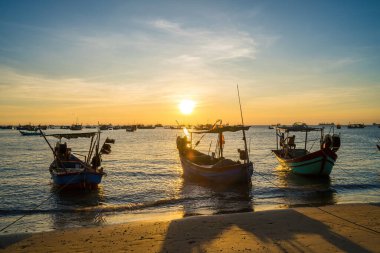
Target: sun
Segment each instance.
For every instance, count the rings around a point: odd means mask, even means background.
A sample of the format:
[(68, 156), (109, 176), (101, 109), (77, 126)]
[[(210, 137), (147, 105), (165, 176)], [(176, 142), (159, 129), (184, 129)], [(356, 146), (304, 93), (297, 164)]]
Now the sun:
[(181, 113), (185, 114), (189, 114), (192, 113), (195, 106), (195, 102), (191, 100), (182, 100), (179, 105), (179, 110), (180, 108)]

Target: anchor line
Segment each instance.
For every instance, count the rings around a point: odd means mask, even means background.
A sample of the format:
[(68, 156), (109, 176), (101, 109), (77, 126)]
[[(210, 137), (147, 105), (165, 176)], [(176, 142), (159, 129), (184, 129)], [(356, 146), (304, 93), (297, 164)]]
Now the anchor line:
[[(53, 197), (53, 195), (58, 193), (68, 186), (73, 180), (77, 178), (80, 174), (78, 174), (69, 181), (64, 185), (61, 187), (60, 187), (52, 193), (45, 199), (33, 208), (30, 210), (33, 211), (37, 209), (37, 208), (41, 206), (45, 203), (51, 198)], [(7, 225), (0, 229), (0, 233), (1, 232), (13, 225), (17, 222), (19, 221), (28, 215), (29, 214), (25, 214), (11, 222)]]

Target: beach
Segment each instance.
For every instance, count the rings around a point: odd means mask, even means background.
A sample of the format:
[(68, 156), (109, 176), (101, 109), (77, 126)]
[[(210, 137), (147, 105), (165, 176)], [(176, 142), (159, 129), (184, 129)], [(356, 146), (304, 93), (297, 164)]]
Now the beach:
[(204, 216), (196, 216), (170, 220), (153, 220), (137, 221), (129, 223), (85, 228), (75, 228), (30, 234), (8, 235), (1, 236), (1, 252), (146, 252), (380, 252), (380, 247), (378, 243), (380, 236), (380, 205), (370, 204), (344, 204), (319, 207), (305, 207), (275, 210)]

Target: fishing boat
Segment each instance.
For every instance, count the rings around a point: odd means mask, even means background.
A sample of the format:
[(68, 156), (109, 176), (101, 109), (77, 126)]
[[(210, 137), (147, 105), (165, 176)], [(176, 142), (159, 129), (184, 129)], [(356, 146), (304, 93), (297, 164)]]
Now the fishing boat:
[[(190, 132), (184, 127), (184, 137), (178, 136), (176, 142), (183, 171), (183, 177), (213, 183), (233, 184), (238, 183), (247, 183), (251, 184), (251, 177), (253, 173), (253, 164), (250, 160), (247, 145), (245, 131), (249, 130), (249, 126), (244, 126), (243, 115), (240, 100), (239, 89), (237, 85), (242, 125), (236, 126), (223, 126), (221, 120), (217, 120), (214, 124), (211, 129), (200, 131), (194, 131)], [(228, 132), (236, 132), (241, 131), (243, 132), (244, 150), (238, 149), (239, 156), (239, 160), (235, 161), (224, 157), (223, 152), (225, 141), (223, 133)], [(203, 153), (195, 149), (202, 139), (207, 134), (217, 134), (216, 150), (210, 154)], [(193, 147), (192, 140), (193, 134), (203, 134)]]
[[(202, 180), (217, 183), (227, 183), (250, 182), (253, 171), (253, 164), (249, 160), (248, 152), (246, 149), (242, 150), (238, 149), (240, 156), (240, 161), (234, 161), (223, 156), (224, 141), (224, 137), (223, 133), (226, 132), (246, 131), (249, 127), (240, 126), (236, 127), (228, 126), (222, 126), (218, 127), (215, 127), (211, 130), (190, 132), (184, 127), (185, 134), (183, 137), (177, 136), (177, 146), (181, 163), (183, 170), (183, 177), (188, 178)], [(193, 134), (210, 134), (212, 133), (218, 135), (217, 144), (217, 156), (213, 151), (211, 155), (203, 153), (194, 148), (200, 143), (198, 141), (193, 147), (192, 143), (192, 138)]]
[(149, 125), (137, 125), (137, 128), (140, 129), (155, 129), (156, 127), (157, 126)]
[(18, 131), (22, 134), (20, 135), (27, 136), (37, 136), (41, 135), (40, 132), (36, 130), (37, 131), (28, 131), (24, 130), (20, 130)]
[(347, 128), (352, 129), (360, 128), (364, 128), (365, 126), (365, 125), (361, 123), (355, 124), (351, 124), (351, 123), (347, 125)]
[[(41, 135), (42, 135), (52, 151), (54, 159), (49, 168), (49, 169), (54, 185), (65, 188), (70, 188), (93, 189), (98, 187), (101, 182), (102, 178), (106, 174), (101, 166), (103, 152), (99, 150), (100, 136), (100, 130), (95, 132), (77, 133), (52, 134), (46, 135), (41, 130)], [(91, 138), (90, 146), (86, 156), (83, 156), (82, 160), (77, 157), (82, 155), (72, 152), (71, 148), (68, 148), (67, 143), (62, 141), (63, 138), (67, 139), (86, 138)], [(45, 138), (50, 136), (59, 139), (54, 148), (51, 145), (47, 138)]]
[(137, 126), (135, 125), (131, 125), (133, 126), (127, 126), (126, 129), (127, 132), (135, 132), (137, 130)]
[[(281, 165), (290, 169), (296, 174), (312, 176), (329, 176), (337, 159), (337, 155), (336, 153), (340, 146), (340, 136), (337, 134), (328, 134), (324, 135), (324, 127), (310, 127), (305, 124), (295, 124), (292, 126), (280, 126), (276, 127), (276, 135), (277, 149), (272, 151)], [(308, 142), (313, 141), (317, 141), (318, 139), (308, 141), (308, 132), (320, 132), (320, 146), (319, 150), (312, 152), (309, 151), (313, 146), (308, 150)], [(305, 133), (304, 145), (301, 149), (296, 147), (295, 136), (290, 133)]]
[(76, 123), (78, 124), (73, 124), (70, 126), (70, 130), (76, 131), (80, 130), (84, 129), (83, 128), (82, 124), (80, 124)]

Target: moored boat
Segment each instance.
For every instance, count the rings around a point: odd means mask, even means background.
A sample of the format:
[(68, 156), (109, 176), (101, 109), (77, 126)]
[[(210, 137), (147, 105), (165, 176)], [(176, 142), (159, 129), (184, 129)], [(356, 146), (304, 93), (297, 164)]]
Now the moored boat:
[[(281, 165), (290, 169), (296, 174), (314, 176), (329, 176), (337, 158), (336, 152), (340, 146), (340, 136), (337, 134), (328, 134), (324, 135), (324, 127), (310, 127), (304, 124), (301, 125), (285, 126), (276, 127), (276, 131), (277, 149), (272, 151)], [(320, 132), (320, 149), (311, 153), (308, 149), (308, 132)], [(305, 133), (304, 147), (300, 148), (296, 148), (295, 135), (289, 135), (295, 132), (300, 132)]]
[(80, 124), (76, 123), (78, 124), (73, 124), (70, 126), (70, 130), (78, 131), (83, 129), (83, 128), (82, 124)]
[[(251, 178), (253, 171), (253, 164), (249, 160), (248, 152), (246, 149), (242, 150), (238, 149), (240, 156), (240, 161), (234, 161), (223, 156), (224, 140), (223, 132), (229, 132), (244, 131), (249, 129), (249, 127), (239, 126), (232, 127), (230, 126), (223, 126), (219, 127), (214, 127), (213, 129), (204, 131), (197, 131), (189, 133), (185, 127), (184, 129), (187, 134), (183, 137), (177, 136), (177, 146), (183, 171), (183, 175), (185, 178), (189, 178), (197, 180), (202, 180), (215, 183), (226, 183), (231, 184), (241, 182), (251, 182)], [(196, 143), (194, 147), (192, 144), (192, 134), (208, 134), (210, 133), (218, 134), (217, 149), (217, 156), (213, 151), (211, 155), (209, 155), (196, 150), (195, 148), (199, 142)]]
[(149, 125), (137, 125), (137, 128), (140, 129), (155, 129), (156, 127), (157, 126)]
[[(41, 135), (43, 136), (53, 153), (54, 159), (49, 168), (49, 169), (54, 185), (65, 188), (70, 188), (93, 189), (98, 187), (101, 182), (102, 178), (106, 174), (101, 166), (102, 158), (102, 151), (99, 150), (100, 135), (100, 131), (95, 132), (79, 133), (52, 134), (48, 135), (43, 134), (41, 130)], [(72, 152), (71, 148), (68, 148), (66, 142), (62, 142), (62, 138), (68, 139), (83, 138), (91, 138), (91, 143), (87, 154), (82, 161), (76, 156), (80, 155)], [(50, 136), (59, 139), (54, 148), (51, 145), (45, 136)]]
[(352, 129), (360, 128), (364, 128), (365, 126), (365, 125), (361, 123), (355, 124), (351, 124), (351, 123), (347, 125), (347, 128)]
[(22, 134), (20, 135), (27, 136), (39, 136), (42, 134), (38, 131), (36, 130), (34, 131), (20, 130), (18, 131)]
[(135, 132), (137, 130), (137, 126), (135, 125), (130, 125), (132, 126), (127, 126), (126, 129), (127, 132)]

